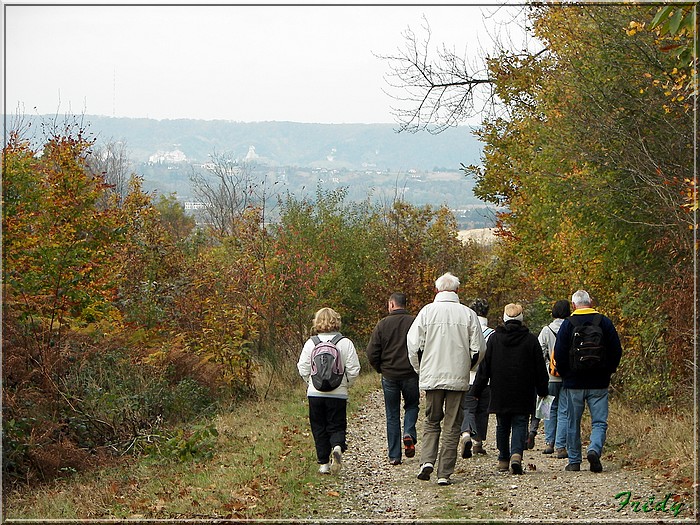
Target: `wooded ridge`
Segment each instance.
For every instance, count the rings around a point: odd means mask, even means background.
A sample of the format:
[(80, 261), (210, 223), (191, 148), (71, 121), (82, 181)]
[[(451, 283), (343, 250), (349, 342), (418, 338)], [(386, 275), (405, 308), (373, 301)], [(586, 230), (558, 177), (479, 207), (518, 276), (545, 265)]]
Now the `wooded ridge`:
[[(141, 118), (124, 118), (90, 115), (83, 115), (80, 120), (98, 137), (98, 142), (121, 141), (125, 143), (131, 157), (135, 163), (148, 162), (153, 155), (176, 150), (181, 151), (189, 162), (198, 163), (208, 162), (212, 153), (230, 154), (235, 158), (244, 159), (252, 146), (259, 159), (272, 166), (287, 166), (358, 169), (371, 168), (394, 171), (446, 169), (457, 171), (462, 164), (478, 163), (481, 145), (469, 126), (455, 127), (437, 135), (426, 133), (397, 133), (393, 124), (323, 124), (284, 122), (237, 122), (218, 120), (194, 120), (190, 119), (160, 120)], [(36, 130), (40, 129), (41, 122), (63, 121), (63, 116), (49, 115), (27, 115), (22, 118)], [(15, 117), (7, 115), (10, 122)]]

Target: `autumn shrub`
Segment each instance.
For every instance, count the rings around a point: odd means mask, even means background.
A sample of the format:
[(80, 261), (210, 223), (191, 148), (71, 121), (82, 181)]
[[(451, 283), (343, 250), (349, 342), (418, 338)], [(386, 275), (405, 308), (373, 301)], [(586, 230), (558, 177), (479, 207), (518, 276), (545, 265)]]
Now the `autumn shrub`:
[(195, 366), (187, 373), (176, 373), (147, 362), (144, 351), (166, 333), (174, 316), (174, 298), (183, 288), (184, 254), (198, 252), (180, 250), (171, 232), (161, 224), (159, 213), (141, 190), (139, 178), (131, 178), (128, 195), (117, 200), (102, 175), (91, 172), (87, 162), (92, 142), (84, 128), (70, 124), (48, 136), (39, 155), (28, 142), (14, 132), (3, 150), (3, 382), (3, 443), (3, 482), (43, 480), (92, 466), (102, 455), (137, 451), (139, 442), (164, 425), (202, 416), (213, 404), (216, 392)]
[[(88, 346), (83, 337), (64, 346), (59, 357), (62, 365), (40, 376), (23, 376), (25, 380), (4, 385), (4, 414), (7, 430), (3, 435), (4, 480), (9, 482), (21, 480), (45, 479), (91, 467), (107, 456), (141, 452), (152, 436), (161, 434), (169, 426), (203, 417), (215, 408), (215, 399), (207, 386), (187, 377), (173, 381), (164, 370), (134, 360), (127, 350), (105, 340)], [(17, 378), (17, 363), (10, 361)]]
[(166, 423), (176, 423), (193, 419), (204, 413), (212, 404), (212, 398), (206, 387), (187, 377), (173, 383), (160, 369), (135, 361), (120, 348), (107, 352), (94, 351), (77, 366), (72, 368), (63, 379), (63, 392), (69, 398), (74, 400), (75, 414), (69, 419), (70, 425), (76, 435), (83, 438), (80, 444), (90, 448), (104, 444), (105, 437), (111, 434), (107, 441), (117, 450), (124, 451), (124, 444), (140, 435), (148, 433)]
[[(695, 127), (688, 81), (693, 60), (680, 61), (678, 50), (688, 50), (693, 38), (687, 29), (664, 36), (649, 30), (659, 7), (634, 3), (616, 11), (593, 3), (571, 10), (540, 3), (529, 12), (533, 33), (542, 46), (536, 52), (523, 55), (503, 51), (487, 61), (495, 92), (501, 98), (503, 112), (487, 117), (476, 133), (484, 143), (482, 162), (465, 170), (476, 177), (475, 195), (504, 208), (499, 214), (499, 232), (512, 276), (523, 275), (511, 282), (520, 297), (569, 297), (578, 288), (586, 289), (593, 296), (596, 307), (614, 321), (623, 342), (623, 357), (612, 384), (634, 407), (689, 403), (694, 374), (692, 337), (694, 232), (697, 207), (696, 179), (688, 176), (694, 163)], [(677, 32), (686, 14), (674, 10), (673, 23), (663, 26)]]
[(345, 203), (345, 192), (340, 190), (332, 192), (318, 192), (315, 201), (290, 199), (283, 204), (279, 224), (275, 226), (272, 236), (275, 246), (272, 269), (278, 297), (284, 300), (281, 317), (286, 317), (295, 331), (294, 340), (298, 349), (304, 343), (313, 312), (322, 306), (331, 305), (341, 313), (348, 336), (366, 341), (377, 320), (386, 314), (386, 300), (392, 292), (399, 290), (407, 294), (412, 308), (416, 310), (434, 298), (434, 280), (445, 271), (452, 271), (462, 279), (464, 288), (476, 292), (474, 274), (482, 249), (474, 243), (462, 243), (457, 236), (457, 222), (446, 207), (414, 206), (399, 200), (384, 208), (365, 202)]

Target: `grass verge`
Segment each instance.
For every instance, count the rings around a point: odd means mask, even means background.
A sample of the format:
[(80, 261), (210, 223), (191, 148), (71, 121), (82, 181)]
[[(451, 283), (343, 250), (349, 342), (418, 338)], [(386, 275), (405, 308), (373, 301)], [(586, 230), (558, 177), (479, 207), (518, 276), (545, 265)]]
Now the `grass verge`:
[[(332, 477), (318, 477), (313, 441), (308, 424), (308, 406), (303, 385), (298, 384), (284, 392), (269, 392), (265, 399), (247, 401), (226, 412), (221, 412), (213, 421), (218, 431), (214, 455), (210, 459), (181, 461), (176, 457), (155, 459), (150, 457), (128, 458), (119, 464), (76, 475), (39, 486), (25, 487), (3, 496), (3, 518), (17, 520), (66, 519), (256, 519), (313, 518), (319, 505), (327, 503), (329, 495), (338, 497), (337, 483)], [(378, 374), (365, 373), (358, 378), (350, 393), (349, 413), (356, 411), (368, 393), (379, 386)]]
[[(207, 459), (180, 461), (177, 456), (155, 459), (151, 457), (129, 458), (118, 464), (39, 486), (28, 487), (3, 495), (3, 518), (17, 520), (68, 519), (271, 519), (312, 518), (328, 514), (318, 509), (328, 505), (329, 497), (341, 497), (339, 482), (332, 477), (318, 477), (313, 442), (308, 423), (308, 407), (303, 386), (298, 383), (283, 392), (269, 392), (265, 399), (247, 401), (219, 414), (212, 422), (218, 430), (213, 456)], [(606, 457), (628, 468), (652, 470), (659, 480), (673, 486), (676, 492), (691, 497), (693, 489), (694, 464), (693, 417), (691, 411), (668, 413), (637, 412), (622, 405), (619, 400), (611, 399)], [(351, 390), (349, 408), (350, 415), (361, 406), (368, 393), (380, 387), (379, 375), (366, 372), (361, 375)], [(450, 519), (458, 515), (458, 505), (446, 507), (440, 518)], [(582, 436), (587, 436), (591, 425), (584, 417)]]
[(619, 400), (611, 398), (608, 422), (609, 427), (605, 454), (611, 453), (616, 455), (623, 468), (630, 467), (650, 470), (658, 480), (671, 485), (683, 494), (689, 495), (693, 490), (695, 472), (694, 467), (697, 460), (693, 430), (696, 423), (691, 407), (673, 412), (660, 412), (635, 410), (625, 405)]

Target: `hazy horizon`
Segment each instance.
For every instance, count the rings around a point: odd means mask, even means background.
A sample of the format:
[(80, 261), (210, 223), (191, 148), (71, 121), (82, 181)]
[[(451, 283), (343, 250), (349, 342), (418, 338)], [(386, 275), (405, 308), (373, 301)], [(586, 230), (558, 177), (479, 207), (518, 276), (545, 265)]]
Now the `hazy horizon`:
[(403, 34), (408, 28), (421, 35), (425, 17), (431, 27), (431, 55), (442, 44), (476, 62), (498, 34), (523, 32), (519, 24), (512, 21), (522, 7), (490, 5), (341, 5), (99, 5), (5, 4), (5, 114), (83, 114), (127, 118), (219, 120), (235, 122), (267, 122), (396, 124), (391, 112), (392, 99), (384, 92), (387, 63), (374, 56), (395, 54), (404, 44)]

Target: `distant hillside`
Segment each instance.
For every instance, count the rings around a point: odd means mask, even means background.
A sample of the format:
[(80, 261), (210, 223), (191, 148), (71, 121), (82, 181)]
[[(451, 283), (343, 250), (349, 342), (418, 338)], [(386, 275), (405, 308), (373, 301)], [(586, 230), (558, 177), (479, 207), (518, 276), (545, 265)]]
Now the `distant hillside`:
[[(165, 120), (121, 118), (88, 115), (83, 117), (89, 131), (97, 136), (99, 142), (118, 141), (125, 142), (130, 155), (136, 163), (148, 161), (151, 156), (160, 152), (181, 151), (191, 163), (206, 162), (212, 153), (226, 153), (243, 159), (253, 147), (256, 155), (270, 165), (358, 169), (370, 167), (388, 171), (407, 171), (412, 169), (430, 171), (434, 169), (458, 170), (461, 163), (470, 164), (479, 163), (481, 145), (468, 127), (451, 128), (437, 135), (424, 134), (396, 133), (392, 124), (311, 124), (287, 122), (266, 122), (246, 123), (215, 120)], [(33, 128), (38, 129), (37, 120), (52, 120), (54, 116), (25, 116), (27, 121), (34, 121)]]
[(317, 189), (328, 190), (344, 188), (349, 200), (360, 201), (369, 198), (376, 203), (386, 203), (398, 198), (415, 205), (446, 205), (454, 210), (461, 229), (493, 227), (494, 211), (473, 194), (474, 180), (460, 171), (460, 165), (480, 163), (481, 145), (468, 127), (452, 128), (437, 135), (396, 133), (391, 124), (310, 124), (287, 122), (244, 123), (223, 121), (114, 118), (101, 116), (24, 116), (21, 125), (13, 125), (17, 118), (8, 116), (9, 129), (22, 128), (27, 138), (41, 142), (44, 125), (61, 130), (67, 123), (78, 121), (98, 143), (123, 142), (131, 161), (130, 170), (142, 177), (144, 191), (163, 195), (174, 194), (185, 203), (198, 200), (190, 181), (192, 173), (203, 169), (202, 164), (209, 162), (214, 154), (254, 160), (254, 175), (275, 189), (268, 197), (275, 202), (278, 196), (288, 193), (300, 198), (315, 194)]

